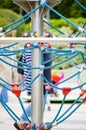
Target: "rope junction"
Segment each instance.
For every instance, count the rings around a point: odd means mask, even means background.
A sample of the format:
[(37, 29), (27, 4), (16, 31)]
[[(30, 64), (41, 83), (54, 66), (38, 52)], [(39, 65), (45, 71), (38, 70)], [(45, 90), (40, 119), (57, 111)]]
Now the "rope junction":
[[(44, 123), (39, 126), (36, 124), (33, 126), (35, 130), (36, 129), (39, 127), (40, 130), (48, 130), (57, 125), (61, 123), (69, 117), (85, 102), (86, 102), (86, 89), (82, 89), (85, 87), (86, 83), (85, 80), (83, 83), (81, 80), (81, 73), (86, 70), (86, 62), (85, 57), (86, 45), (85, 41), (84, 43), (78, 42), (74, 43), (70, 43), (67, 49), (62, 50), (51, 47), (51, 48), (45, 44), (41, 47), (39, 47), (38, 43), (31, 43), (28, 49), (23, 47), (20, 49), (16, 49), (20, 44), (20, 43), (17, 42), (12, 44), (0, 47), (0, 61), (7, 65), (17, 69), (18, 68), (24, 69), (24, 67), (20, 67), (16, 65), (19, 63), (23, 66), (27, 66), (26, 67), (25, 69), (30, 70), (40, 70), (40, 72), (31, 82), (31, 83), (24, 87), (20, 87), (23, 86), (25, 80), (27, 80), (27, 79), (30, 74), (29, 72), (26, 77), (21, 81), (18, 83), (12, 83), (12, 84), (8, 82), (1, 77), (0, 78), (0, 85), (9, 91), (10, 91), (15, 95), (19, 102), (21, 106), (22, 110), (25, 114), (27, 118), (29, 127), (29, 128), (25, 130), (31, 129), (31, 119), (28, 117), (24, 107), (23, 103), (21, 99), (21, 93), (29, 88), (37, 78), (42, 77), (42, 79), (46, 81), (50, 87), (51, 86), (59, 90), (60, 91), (62, 91), (63, 95), (63, 99), (61, 104), (53, 120), (49, 123)], [(75, 36), (72, 36), (63, 32), (52, 25), (47, 21), (44, 18), (43, 21), (44, 22), (52, 28), (67, 37), (72, 37), (70, 38), (77, 37), (82, 33), (84, 34), (84, 37), (86, 37), (86, 33), (85, 29), (86, 21), (83, 23), (82, 27), (79, 27), (66, 18), (61, 14), (57, 11), (55, 10), (47, 4), (47, 0), (41, 0), (40, 3), (40, 5), (36, 8), (32, 10), (28, 13), (19, 19), (1, 28), (0, 29), (0, 30), (5, 32), (0, 33), (0, 36), (7, 34), (13, 30), (17, 28), (27, 21), (34, 12), (38, 10), (43, 6), (51, 10), (57, 15), (62, 18), (72, 26), (79, 31), (77, 33)], [(58, 88), (57, 88), (57, 84), (54, 84), (48, 81), (43, 74), (43, 70), (49, 69), (47, 68), (53, 69), (56, 67), (58, 67), (65, 64), (67, 62), (68, 62), (77, 69), (77, 72), (73, 74), (65, 79), (61, 80), (58, 84)], [(42, 62), (40, 66), (38, 67), (31, 67), (31, 66), (17, 60), (12, 57), (18, 55), (18, 54), (27, 52), (37, 48), (41, 49), (41, 56)], [(64, 113), (61, 113), (63, 107), (65, 103), (65, 101), (67, 97), (73, 90), (77, 90), (78, 89), (80, 90), (80, 94), (70, 106), (70, 107), (65, 110)], [(17, 116), (17, 115), (8, 104), (6, 104), (0, 97), (0, 101), (2, 105), (7, 112), (11, 117), (16, 122), (21, 119)], [(64, 83), (70, 80), (75, 77), (77, 77), (78, 80), (81, 81), (77, 86), (68, 87), (64, 87)], [(79, 56), (82, 58), (83, 66), (81, 67), (75, 64), (73, 59), (77, 57)], [(50, 53), (52, 56), (51, 60), (49, 60), (45, 62), (43, 60), (43, 54), (45, 54), (46, 53)], [(77, 0), (73, 0), (84, 10), (86, 10), (86, 8)], [(48, 90), (46, 90), (44, 105), (45, 107), (47, 95), (48, 94)], [(45, 67), (45, 64), (50, 62), (53, 62), (53, 64), (47, 67)], [(84, 51), (82, 51), (82, 49), (77, 49), (77, 46), (81, 46), (81, 48), (83, 48)], [(5, 57), (10, 60), (10, 62), (6, 61), (3, 57)], [(75, 107), (75, 105), (79, 100), (79, 102)], [(55, 62), (56, 59), (59, 62)], [(60, 87), (60, 85), (63, 85), (63, 87)], [(27, 44), (25, 43), (23, 46), (24, 46)], [(7, 31), (4, 30), (10, 29)], [(13, 49), (11, 48), (15, 48), (15, 49)]]

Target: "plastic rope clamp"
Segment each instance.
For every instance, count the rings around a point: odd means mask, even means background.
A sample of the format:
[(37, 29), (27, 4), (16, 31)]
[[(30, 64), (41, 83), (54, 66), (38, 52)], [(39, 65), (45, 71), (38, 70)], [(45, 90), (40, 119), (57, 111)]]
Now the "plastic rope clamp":
[(45, 65), (44, 67), (44, 65), (40, 65), (40, 70), (44, 70)]
[(40, 4), (41, 6), (45, 6), (47, 0), (41, 0)]
[(71, 90), (72, 89), (68, 87), (67, 89), (66, 87), (62, 89), (63, 95), (66, 96), (68, 95)]
[(21, 93), (19, 87), (19, 85), (17, 84), (12, 84), (12, 93), (13, 93), (17, 96), (15, 97), (19, 97)]
[(40, 47), (36, 44), (38, 43), (34, 43), (33, 48), (35, 48), (35, 49)]
[(40, 65), (40, 74), (43, 74), (43, 71), (45, 67), (44, 65)]

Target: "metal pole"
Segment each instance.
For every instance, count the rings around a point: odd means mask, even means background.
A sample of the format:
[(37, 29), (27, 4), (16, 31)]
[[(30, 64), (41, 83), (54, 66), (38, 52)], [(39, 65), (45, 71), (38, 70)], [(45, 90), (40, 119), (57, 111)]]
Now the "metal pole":
[[(50, 10), (48, 10), (46, 16), (47, 21), (51, 20), (50, 19)], [(47, 24), (47, 29), (46, 29), (48, 33), (49, 31), (49, 26)]]
[[(42, 78), (40, 77), (38, 77), (34, 82), (32, 85), (32, 98), (31, 96), (32, 110), (31, 108), (32, 114), (31, 118), (32, 120), (32, 125), (33, 127), (36, 123), (37, 126), (40, 126), (43, 122), (43, 93)], [(35, 67), (39, 67), (41, 63), (41, 50), (38, 48), (34, 48), (32, 52), (32, 66)], [(32, 79), (34, 79), (40, 72), (40, 70), (38, 69), (34, 69), (36, 70), (32, 70)], [(37, 129), (39, 130), (39, 128)]]
[(20, 16), (21, 14), (23, 17), (23, 10), (20, 6), (19, 9)]
[[(39, 126), (43, 123), (43, 91), (42, 78), (40, 77), (38, 77), (34, 82), (32, 85), (32, 89), (31, 102), (32, 106), (30, 107), (32, 107), (31, 111), (32, 113), (31, 117), (32, 123), (32, 127), (31, 129), (33, 130), (33, 126), (36, 125), (38, 126), (37, 130), (39, 130)], [(32, 32), (37, 32), (39, 35), (40, 36), (44, 35), (43, 34), (43, 19), (41, 14), (40, 16), (40, 10), (37, 10), (33, 15), (32, 13), (31, 20), (32, 28)], [(32, 67), (39, 67), (41, 64), (41, 52), (40, 48), (34, 48), (32, 51)], [(36, 69), (34, 70), (32, 70), (32, 79), (34, 79), (40, 72), (40, 70)], [(39, 1), (35, 1), (35, 6), (36, 8), (39, 4)]]
[[(38, 10), (33, 14), (31, 16), (31, 24), (32, 32), (35, 32), (36, 31), (39, 35), (40, 36), (44, 35), (43, 34), (43, 15), (41, 14), (41, 10), (40, 9)], [(39, 7), (39, 1), (35, 1), (35, 9), (38, 5)]]

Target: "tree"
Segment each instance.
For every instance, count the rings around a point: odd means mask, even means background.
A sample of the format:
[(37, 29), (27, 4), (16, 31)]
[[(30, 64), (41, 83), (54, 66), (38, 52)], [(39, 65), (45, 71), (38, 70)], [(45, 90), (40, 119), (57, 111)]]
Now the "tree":
[[(81, 8), (79, 8), (81, 7), (77, 5), (74, 1), (75, 0), (63, 0), (61, 4), (60, 4), (54, 8), (56, 10), (66, 17), (68, 18), (71, 17), (76, 17), (74, 18), (79, 17), (84, 17), (85, 19), (86, 15), (86, 11)], [(84, 0), (79, 0), (79, 3), (80, 1), (82, 5), (86, 7), (86, 1)], [(51, 12), (51, 16), (52, 20), (54, 18), (59, 18), (59, 17), (55, 15), (55, 14)]]
[[(62, 0), (62, 3), (56, 6), (55, 9), (56, 10), (58, 11), (63, 15), (68, 18), (71, 17), (84, 17), (85, 19), (86, 15), (86, 11), (85, 11), (81, 8), (74, 2), (76, 0)], [(13, 0), (3, 0), (3, 3), (2, 0), (0, 0), (0, 8), (5, 8), (10, 9), (18, 13), (19, 13), (19, 8), (14, 2), (13, 4)], [(86, 8), (86, 0), (77, 0), (82, 3), (81, 4), (85, 6)], [(51, 12), (51, 16), (52, 20), (54, 18), (60, 18), (57, 16), (52, 12)]]

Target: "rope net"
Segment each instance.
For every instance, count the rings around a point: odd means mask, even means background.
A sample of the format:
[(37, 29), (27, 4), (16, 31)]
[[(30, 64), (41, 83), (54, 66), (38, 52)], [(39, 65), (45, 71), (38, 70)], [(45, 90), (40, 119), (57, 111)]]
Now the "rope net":
[[(1, 73), (0, 78), (0, 85), (6, 90), (11, 92), (15, 95), (18, 100), (23, 111), (27, 119), (27, 123), (30, 127), (28, 128), (31, 129), (31, 122), (32, 122), (25, 110), (25, 108), (23, 102), (21, 98), (21, 93), (25, 91), (30, 88), (36, 80), (40, 77), (48, 84), (46, 85), (43, 81), (43, 86), (47, 86), (44, 101), (44, 111), (45, 113), (45, 109), (48, 92), (50, 88), (51, 85), (53, 89), (58, 89), (62, 96), (62, 102), (59, 107), (56, 114), (53, 119), (49, 122), (43, 122), (43, 124), (37, 125), (39, 124), (34, 124), (34, 129), (40, 128), (40, 130), (42, 129), (42, 128), (47, 130), (61, 123), (69, 117), (85, 102), (86, 102), (86, 82), (82, 77), (82, 76), (86, 69), (86, 62), (85, 58), (86, 46), (86, 39), (85, 42), (74, 42), (72, 43), (70, 42), (64, 45), (64, 48), (61, 47), (61, 44), (57, 49), (56, 46), (60, 45), (56, 43), (55, 47), (52, 42), (52, 47), (49, 43), (45, 43), (40, 46), (38, 42), (24, 43), (22, 44), (18, 42), (12, 43), (9, 45), (4, 44), (0, 42), (1, 43), (0, 50), (0, 61), (6, 66), (12, 69), (12, 78), (10, 82), (6, 77), (5, 79)], [(70, 24), (76, 29), (78, 30), (76, 35), (74, 36), (70, 36), (70, 35), (63, 32), (52, 25), (47, 21), (44, 19), (43, 21), (51, 27), (65, 36), (68, 37), (72, 38), (79, 37), (80, 33), (84, 34), (83, 35), (84, 39), (86, 36), (85, 26), (86, 22), (82, 23), (82, 27), (79, 27), (60, 14), (59, 12), (55, 10), (47, 4), (47, 1), (41, 1), (39, 6), (31, 11), (21, 18), (1, 28), (2, 32), (3, 31), (9, 28), (11, 28), (9, 30), (4, 32), (0, 34), (2, 36), (8, 33), (17, 28), (29, 19), (31, 14), (38, 10), (43, 6), (53, 11), (54, 13), (62, 18)], [(41, 63), (39, 67), (32, 66), (23, 62), (18, 60), (16, 57), (19, 55), (31, 52), (36, 49), (42, 50), (41, 51)], [(62, 76), (59, 82), (54, 83), (47, 80), (47, 79), (43, 72), (45, 69), (45, 71), (48, 69), (55, 70), (60, 69), (60, 74), (61, 72)], [(19, 121), (21, 119), (20, 118), (4, 100), (0, 97), (0, 101), (2, 105), (7, 112), (15, 122)], [(65, 113), (61, 113), (62, 109), (65, 104), (65, 102), (69, 95), (75, 91), (79, 91), (78, 92), (74, 101), (64, 112)], [(14, 78), (17, 77), (17, 69), (19, 69), (19, 68), (30, 72), (20, 81), (18, 81), (18, 80)], [(39, 72), (34, 79), (30, 80), (32, 81), (23, 87), (25, 80), (26, 82), (28, 78), (31, 74), (32, 70), (35, 71), (35, 70), (39, 70)], [(66, 75), (64, 68), (68, 63), (71, 66), (73, 66), (74, 71), (70, 72)], [(51, 59), (44, 61), (44, 59), (43, 55), (46, 55), (44, 54), (49, 54), (51, 55)], [(86, 8), (76, 1), (75, 2), (86, 11)], [(82, 65), (78, 66), (77, 63), (81, 58), (82, 62)], [(77, 82), (73, 85), (70, 85), (70, 81), (71, 82), (75, 81)], [(53, 63), (47, 66), (46, 65), (47, 63), (48, 65), (51, 61)], [(55, 74), (53, 78), (57, 80), (55, 76)], [(22, 64), (19, 67), (18, 64)], [(27, 130), (27, 128), (25, 125), (25, 129)], [(77, 105), (75, 103), (79, 102)], [(3, 73), (6, 74), (6, 72)]]

